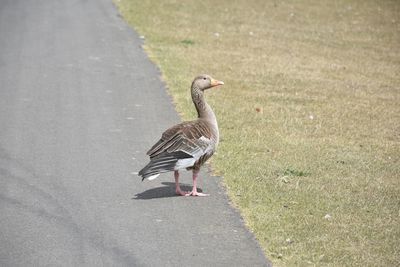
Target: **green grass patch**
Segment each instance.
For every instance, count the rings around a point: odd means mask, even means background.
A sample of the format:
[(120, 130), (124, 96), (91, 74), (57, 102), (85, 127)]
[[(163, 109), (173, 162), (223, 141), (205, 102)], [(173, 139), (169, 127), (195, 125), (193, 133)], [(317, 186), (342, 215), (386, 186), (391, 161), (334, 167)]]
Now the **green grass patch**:
[(194, 45), (196, 43), (194, 41), (189, 39), (184, 39), (186, 40), (182, 40), (181, 43), (188, 46), (190, 45)]
[(309, 175), (309, 173), (302, 171), (297, 170), (290, 168), (288, 168), (284, 170), (284, 175), (289, 176), (305, 176)]
[(124, 18), (139, 32), (146, 37), (145, 49), (160, 69), (182, 119), (191, 119), (196, 116), (190, 97), (189, 88), (193, 77), (200, 73), (207, 73), (225, 82), (224, 86), (209, 91), (206, 97), (216, 113), (220, 125), (221, 140), (217, 153), (212, 159), (212, 170), (224, 177), (224, 184), (234, 205), (240, 209), (247, 225), (254, 233), (269, 258), (278, 266), (400, 266), (400, 260), (400, 18), (400, 2), (387, 0), (283, 1), (240, 0), (236, 1), (195, 1), (115, 0)]

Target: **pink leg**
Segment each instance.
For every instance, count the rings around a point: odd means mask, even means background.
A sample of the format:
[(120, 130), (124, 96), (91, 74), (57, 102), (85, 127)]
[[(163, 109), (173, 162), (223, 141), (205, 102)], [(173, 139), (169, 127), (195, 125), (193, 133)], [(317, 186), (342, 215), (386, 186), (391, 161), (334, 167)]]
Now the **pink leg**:
[(187, 193), (186, 196), (209, 196), (209, 194), (205, 194), (203, 193), (197, 192), (197, 181), (196, 181), (198, 176), (198, 172), (200, 171), (196, 170), (193, 170), (193, 187), (192, 191)]
[(183, 191), (181, 189), (179, 183), (179, 173), (178, 171), (174, 171), (175, 182), (176, 190), (176, 194), (179, 195), (184, 196), (189, 192)]

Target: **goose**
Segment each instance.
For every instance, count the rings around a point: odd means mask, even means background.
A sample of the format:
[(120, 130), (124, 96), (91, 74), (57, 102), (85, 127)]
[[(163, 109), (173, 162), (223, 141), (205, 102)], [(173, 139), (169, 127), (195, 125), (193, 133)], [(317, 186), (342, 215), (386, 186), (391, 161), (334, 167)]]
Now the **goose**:
[[(197, 111), (198, 118), (195, 120), (182, 122), (164, 131), (159, 141), (154, 144), (147, 153), (150, 158), (150, 162), (137, 174), (142, 177), (142, 181), (145, 179), (152, 180), (156, 178), (162, 173), (173, 171), (175, 180), (175, 191), (177, 195), (186, 196), (206, 196), (210, 195), (197, 191), (197, 179), (200, 168), (214, 153), (217, 147), (219, 140), (219, 132), (216, 117), (213, 111), (206, 101), (204, 95), (205, 90), (224, 84), (224, 82), (214, 79), (210, 76), (205, 74), (197, 76), (193, 81), (191, 87), (191, 95), (193, 103)], [(192, 191), (188, 192), (182, 191), (179, 184), (179, 170), (183, 169), (192, 170), (192, 176), (193, 184)]]

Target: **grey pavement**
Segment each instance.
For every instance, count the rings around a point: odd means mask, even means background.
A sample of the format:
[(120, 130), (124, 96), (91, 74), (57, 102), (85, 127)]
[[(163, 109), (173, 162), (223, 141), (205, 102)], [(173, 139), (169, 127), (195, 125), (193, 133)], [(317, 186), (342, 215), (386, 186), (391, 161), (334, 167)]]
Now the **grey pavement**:
[[(239, 214), (231, 207), (219, 179), (203, 171), (199, 179), (200, 188), (212, 195), (207, 198), (175, 197), (172, 174), (163, 174), (158, 180), (141, 182), (139, 177), (130, 173), (137, 171), (147, 162), (146, 151), (157, 140), (164, 129), (180, 121), (160, 77), (158, 70), (149, 60), (141, 48), (141, 41), (136, 33), (126, 25), (111, 2), (106, 0), (0, 0), (0, 266), (265, 266), (269, 265), (253, 236), (244, 226)], [(191, 183), (190, 173), (184, 172), (182, 180), (188, 190)], [(192, 77), (188, 77), (188, 91)]]

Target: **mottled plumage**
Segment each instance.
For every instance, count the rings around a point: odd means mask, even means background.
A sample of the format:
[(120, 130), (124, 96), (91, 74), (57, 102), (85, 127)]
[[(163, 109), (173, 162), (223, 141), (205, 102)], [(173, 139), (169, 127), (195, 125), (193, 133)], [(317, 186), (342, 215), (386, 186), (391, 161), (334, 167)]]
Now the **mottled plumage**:
[(211, 108), (206, 102), (204, 96), (204, 90), (223, 84), (223, 82), (215, 80), (207, 75), (202, 75), (195, 78), (192, 84), (191, 89), (192, 99), (198, 114), (198, 119), (191, 121), (183, 122), (168, 129), (163, 133), (161, 139), (146, 153), (150, 156), (150, 161), (139, 173), (143, 180), (147, 178), (150, 180), (155, 178), (161, 173), (171, 171), (175, 171), (176, 190), (177, 194), (188, 195), (188, 194), (181, 191), (178, 182), (179, 176), (178, 169), (184, 169), (193, 170), (193, 189), (190, 195), (205, 195), (197, 192), (196, 185), (197, 174), (200, 168), (213, 154), (218, 144), (219, 138), (219, 133), (216, 118)]

